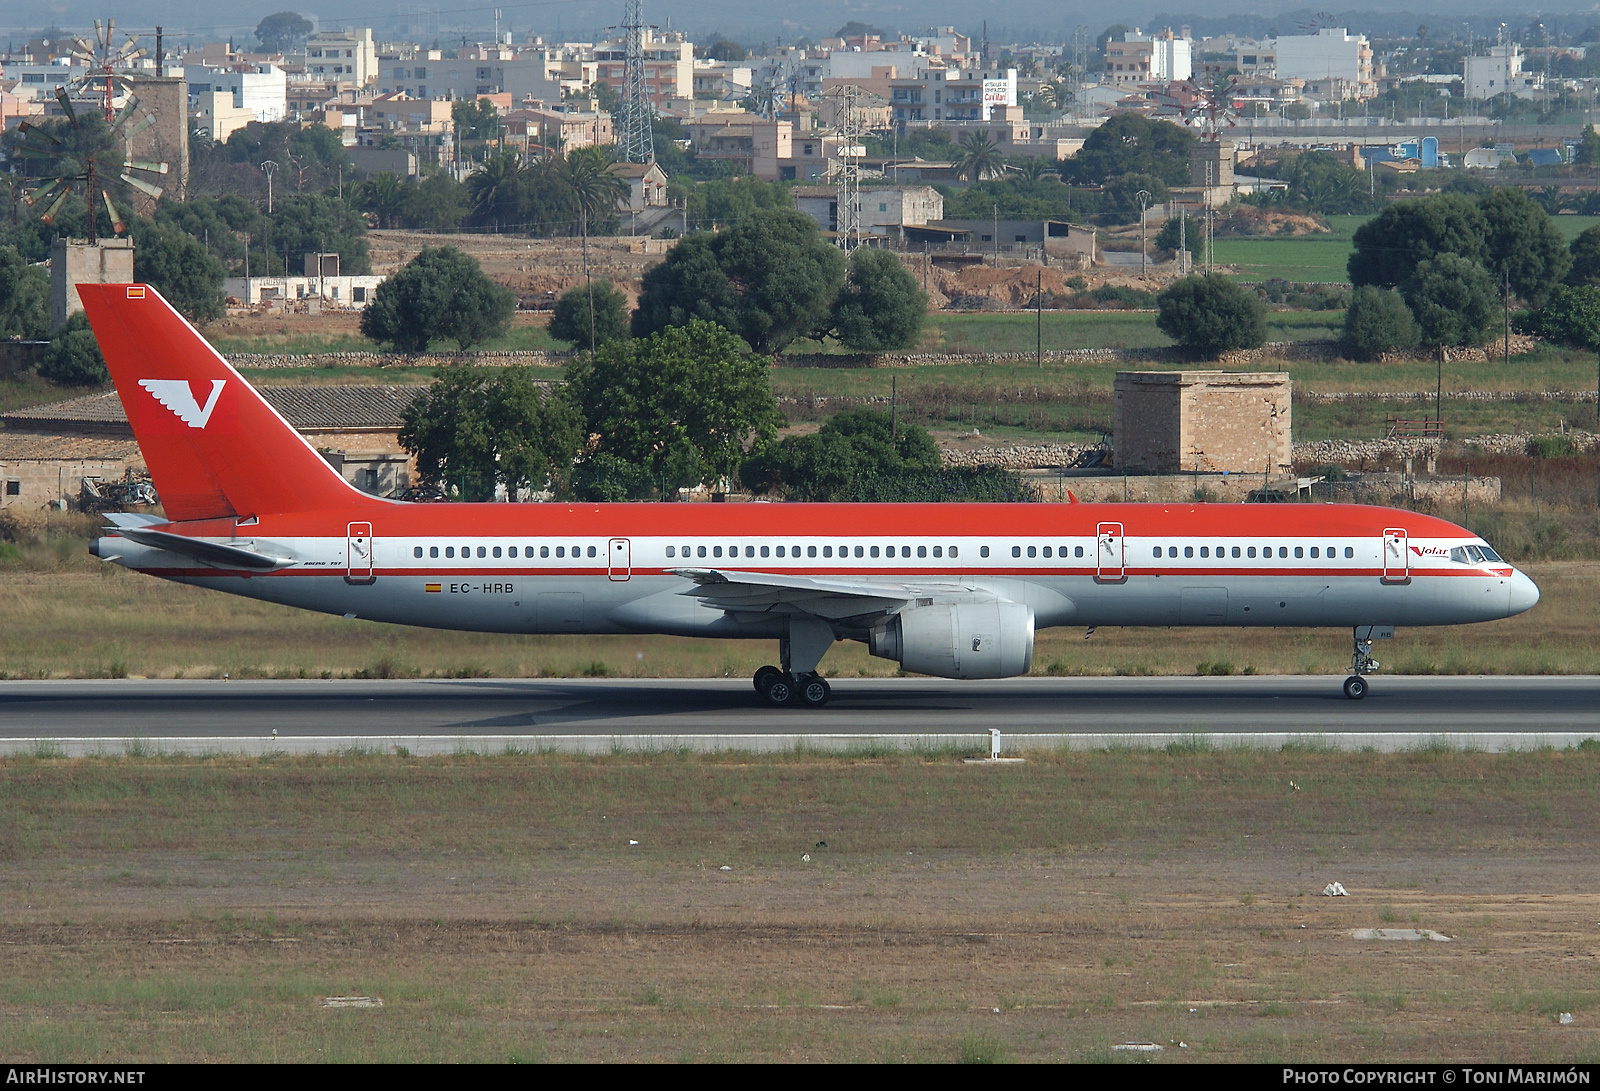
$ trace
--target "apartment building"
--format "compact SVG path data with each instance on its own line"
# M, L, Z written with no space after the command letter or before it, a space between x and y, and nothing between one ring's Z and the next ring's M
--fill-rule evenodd
M1102 82L1114 85L1135 84L1148 82L1167 83L1185 81L1192 75L1192 44L1187 38L1176 36L1169 27L1158 34L1148 35L1137 29L1125 33L1122 41L1108 40L1105 49L1105 73Z
M232 111L246 111L253 115L250 119L266 123L284 120L288 115L288 81L284 69L274 64L249 65L237 64L226 68L198 65L184 65L184 72L192 110L200 108L202 96L208 96L205 104L210 117L217 118L218 103L211 97L220 92L232 95Z
M648 27L644 32L643 54L644 58L643 74L647 96L656 106L665 106L673 100L692 100L694 91L694 67L693 44L677 31L662 32ZM605 84L621 95L625 92L626 43L619 39L602 43L595 48L596 81Z
M331 80L338 83L363 87L375 80L378 72L378 55L371 28L352 31L325 31L314 34L306 42L305 78L315 81Z
M1490 47L1487 56L1469 56L1463 59L1463 93L1467 99L1487 99L1507 93L1523 97L1531 97L1543 91L1543 74L1523 71L1521 45L1514 43Z
M1357 89L1356 97L1364 99L1376 95L1371 47L1365 35L1351 35L1343 28L1322 28L1314 34L1278 36L1274 42L1276 77L1280 79L1299 78L1305 80L1341 80Z
M483 95L509 94L515 104L531 100L549 103L561 101L561 85L548 77L546 62L542 56L500 56L469 55L486 51L471 48L461 51L469 56L444 57L439 50L421 52L413 59L385 57L381 64L377 83L381 93L402 94L414 99L474 99Z

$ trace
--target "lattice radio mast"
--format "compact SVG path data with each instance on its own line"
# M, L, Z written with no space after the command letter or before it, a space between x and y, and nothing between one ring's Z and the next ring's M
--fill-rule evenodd
M649 163L654 161L652 109L645 83L644 70L644 46L647 27L644 21L642 0L626 0L624 18L621 28L625 36L625 74L622 110L622 142L624 159L629 162Z
M835 172L836 200L836 244L845 251L852 251L861 242L860 189L860 158L865 150L861 143L865 135L857 105L878 96L857 85L841 85L824 93L838 100L840 144Z

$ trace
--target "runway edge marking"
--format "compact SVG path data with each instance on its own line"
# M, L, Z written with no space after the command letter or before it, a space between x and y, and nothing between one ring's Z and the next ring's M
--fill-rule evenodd
M674 751L776 753L809 750L828 752L949 750L959 748L988 751L989 735L985 733L793 733L603 734L282 736L278 738L214 736L37 737L0 739L0 757L72 757L162 755L304 755L360 752L432 756L457 754L556 753L602 754ZM1007 752L1050 750L1162 749L1172 745L1203 745L1217 749L1282 749L1290 746L1345 751L1398 752L1436 747L1493 752L1572 748L1600 737L1600 726L1593 731L1497 732L1162 732L1088 733L1006 732L1002 748Z

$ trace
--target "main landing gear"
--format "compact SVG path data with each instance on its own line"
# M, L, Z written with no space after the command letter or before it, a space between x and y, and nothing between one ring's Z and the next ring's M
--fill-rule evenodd
M1381 664L1369 655L1373 641L1369 638L1361 639L1359 626L1352 630L1354 648L1350 665L1351 675L1344 681L1343 689L1346 697L1355 700L1363 699L1367 694L1369 687L1363 676L1377 670Z
M753 680L756 692L772 707L798 706L808 708L820 708L827 704L831 696L831 688L826 680L819 675L811 672L796 675L770 665L761 667L755 674Z

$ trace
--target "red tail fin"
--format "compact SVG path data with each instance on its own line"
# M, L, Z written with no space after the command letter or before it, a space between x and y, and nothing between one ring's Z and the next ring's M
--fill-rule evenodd
M79 285L79 294L169 519L186 520L369 506L380 502L349 485L153 288L143 285Z

